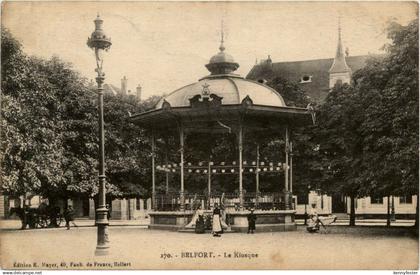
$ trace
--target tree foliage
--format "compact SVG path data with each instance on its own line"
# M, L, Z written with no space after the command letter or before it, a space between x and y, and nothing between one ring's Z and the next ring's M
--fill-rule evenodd
M317 187L317 182L313 182L314 174L321 174L321 169L316 142L314 138L314 132L316 129L314 125L308 125L297 127L292 124L290 125L291 131L291 141L293 145L293 192L299 196L306 197L308 192L308 189ZM297 84L289 81L281 77L274 77L266 84L278 91L285 101L287 106L305 108L310 104L315 108L317 108L316 103L307 96L305 91ZM284 148L284 140L278 140L282 145ZM269 145L269 150L272 150Z
M79 76L70 65L54 57L48 60L26 56L23 52L21 46L6 29L2 29L2 116L1 149L2 153L1 186L3 191L10 194L21 195L29 192L51 197L77 195L93 196L97 193L98 139L98 123L97 96L85 79ZM149 108L157 99L151 99L142 105L134 97L104 95L106 160L108 191L114 196L145 196L149 188L147 154L150 154L150 147L144 133L128 120L128 112L134 113Z
M418 21L416 20L406 26L402 26L394 22L388 26L388 36L392 42L384 47L388 54L383 58L372 58L368 64L354 75L355 87L360 97L364 115L360 133L363 139L363 165L366 172L363 176L367 181L372 182L371 189L386 194L407 195L418 194L418 115ZM372 192L364 187L364 193Z
M388 32L391 43L385 46L386 54L382 56L373 56L369 58L365 67L357 71L353 75L352 85L336 85L318 111L318 124L315 137L320 145L320 160L323 165L323 172L319 179L324 189L330 192L340 192L355 197L374 195L386 196L393 195L409 195L418 194L418 68L418 23L416 19L407 26L402 26L394 22L389 25Z

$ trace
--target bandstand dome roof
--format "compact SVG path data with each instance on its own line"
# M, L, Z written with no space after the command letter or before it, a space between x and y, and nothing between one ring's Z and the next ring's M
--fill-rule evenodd
M223 98L222 105L240 104L248 96L252 99L253 103L257 105L273 106L278 107L285 107L286 105L281 95L279 94L273 89L260 83L248 80L241 77L230 75L222 75L218 77L207 77L202 79L195 83L193 83L176 90L160 100L156 106L156 109L161 109L164 101L168 102L173 107L185 107L190 106L190 99L196 95L201 93L204 87L208 87L209 92Z
M214 94L221 98L221 105L237 105L242 103L247 96L252 100L253 104L266 106L281 107L285 107L286 105L281 95L271 88L263 84L246 79L238 75L233 73L239 66L231 55L225 52L225 48L223 44L223 37L219 48L220 52L211 57L206 67L211 74L201 79L197 82L187 85L174 91L159 101L154 109L159 109L163 107L164 102L169 103L171 107L185 107L190 106L190 99L197 95L205 93Z
M187 85L176 90L159 100L154 109L131 116L131 120L144 128L164 131L166 132L175 129L180 125L185 129L189 131L214 132L226 131L227 124L233 127L246 124L248 128L261 130L278 129L287 124L300 125L306 125L312 123L314 118L309 108L288 107L280 94L275 90L261 83L246 79L233 72L240 66L234 60L232 56L226 53L222 38L221 44L219 48L220 52L210 58L209 63L204 66L211 72L208 76L201 78L197 82Z

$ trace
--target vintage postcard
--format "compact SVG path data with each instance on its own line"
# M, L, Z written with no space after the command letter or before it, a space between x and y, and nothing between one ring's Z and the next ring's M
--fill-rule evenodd
M1 118L0 265L3 270L115 270L174 269L379 270L417 270L419 261L418 216L419 211L418 160L419 111L418 43L418 2L250 1L245 2L159 1L3 1L1 7Z

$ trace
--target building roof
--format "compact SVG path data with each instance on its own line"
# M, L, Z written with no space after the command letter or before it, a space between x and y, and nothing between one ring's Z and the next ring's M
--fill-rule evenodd
M300 83L301 87L305 90L308 96L312 99L318 102L323 102L329 91L329 71L334 61L333 57L326 59L309 60L301 61L268 63L255 65L250 71L246 77L248 79L257 80L264 79L268 81L277 77L281 77L291 82ZM353 72L363 67L369 55L364 55L362 56L352 56L346 57L347 64ZM301 81L303 76L307 76L311 77L309 82Z
M105 84L103 85L104 91L105 94L109 94L116 95L121 93L121 92L120 88L117 87L111 84Z
M244 104L224 105L216 107L209 106L201 107L190 106L182 107L175 107L165 106L162 108L132 115L130 120L146 129L152 129L167 133L171 131L176 131L180 124L187 132L222 133L226 133L227 128L236 129L241 125L248 130L259 131L273 130L278 131L286 126L293 127L313 124L315 119L313 110L305 108L291 107L279 107L256 105L251 103Z
M197 82L188 85L176 90L159 101L156 106L156 110L162 108L164 102L168 102L171 107L185 107L190 106L190 99L197 95L201 95L206 88L209 95L214 94L222 98L222 105L241 104L244 99L248 96L252 100L254 104L266 106L283 107L286 105L282 97L273 89L267 86L254 81L245 79L241 77L229 75L222 75L209 78L207 77L202 79Z

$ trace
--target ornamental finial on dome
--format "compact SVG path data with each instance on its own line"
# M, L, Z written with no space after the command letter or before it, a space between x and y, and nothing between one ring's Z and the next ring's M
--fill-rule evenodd
M224 31L223 22L222 20L221 31L221 43L219 48L220 52L216 55L212 56L208 64L205 65L208 70L210 71L211 75L222 75L229 74L233 72L238 69L239 65L239 64L235 62L232 56L224 51L225 50L224 41Z
M219 49L222 53L225 49L224 44L224 38L223 19L221 22L221 43Z

